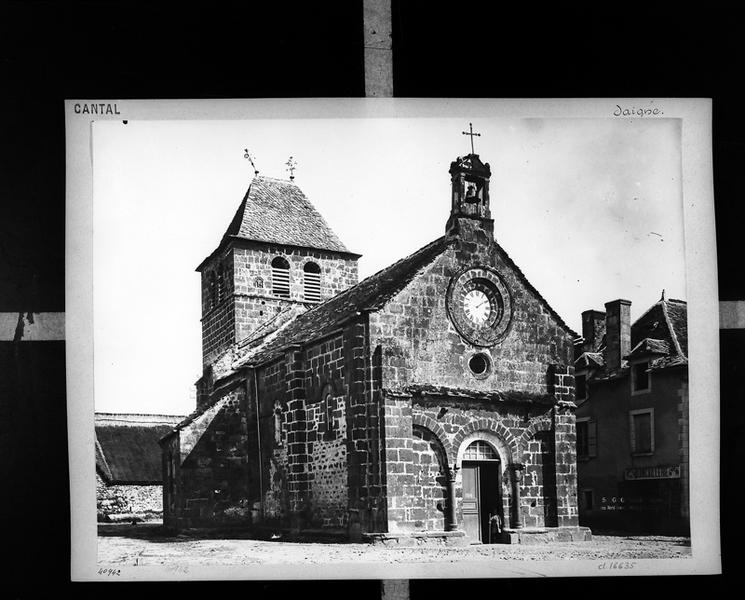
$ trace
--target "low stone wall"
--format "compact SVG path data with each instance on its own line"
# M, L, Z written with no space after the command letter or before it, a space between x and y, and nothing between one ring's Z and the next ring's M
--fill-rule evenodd
M117 516L127 516L158 519L162 517L163 502L161 485L107 485L97 473L96 477L98 521L115 520Z

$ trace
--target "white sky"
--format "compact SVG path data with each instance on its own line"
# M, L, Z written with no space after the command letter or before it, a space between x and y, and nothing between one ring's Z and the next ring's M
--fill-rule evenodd
M321 119L206 121L96 121L93 128L94 216L94 317L95 403L97 411L189 414L194 408L193 384L201 373L200 279L194 268L216 247L244 195L254 172L242 152L248 146L262 175L287 178L284 164L291 154L298 162L295 181L351 251L361 253L360 278L366 277L442 235L450 209L449 163L470 151L467 116L455 119ZM580 312L620 297L632 300L632 320L639 316L666 291L667 297L685 299L680 138L678 119L481 119L473 119L476 151L491 167L491 206L496 238L537 289L574 330L580 332Z

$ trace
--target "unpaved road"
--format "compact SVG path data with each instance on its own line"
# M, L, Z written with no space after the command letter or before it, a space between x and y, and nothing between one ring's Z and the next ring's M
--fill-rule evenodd
M132 525L123 524L99 526L98 547L99 565L165 565L176 563L184 565L319 564L360 562L393 563L417 563L492 560L550 560L579 559L590 560L605 559L619 561L637 559L690 558L691 550L689 537L595 535L592 542L571 542L535 545L475 545L463 547L386 547L377 545L338 543L301 543L233 538L229 539L198 538L191 536L164 536L159 525L150 524Z

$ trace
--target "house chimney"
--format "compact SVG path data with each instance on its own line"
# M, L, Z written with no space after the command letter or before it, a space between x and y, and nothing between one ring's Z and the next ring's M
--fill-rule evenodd
M582 335L584 339L583 348L583 352L597 352L605 332L605 327L606 313L598 310L587 310L582 312Z
M609 373L616 373L621 369L623 362L622 357L627 355L631 351L630 324L630 300L618 299L605 304L606 312L606 349L605 356L606 368Z

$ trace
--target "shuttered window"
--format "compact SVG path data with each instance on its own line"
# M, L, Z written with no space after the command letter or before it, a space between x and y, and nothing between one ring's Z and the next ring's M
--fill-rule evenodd
M289 264L287 260L281 257L277 257L272 262L272 291L273 295L283 298L290 298L290 285Z
M320 302L321 298L320 280L321 272L320 267L315 263L309 262L304 265L304 299L308 302Z
M208 299L207 304L208 310L213 309L217 304L217 283L216 276L214 271L209 271L207 274L207 293Z

